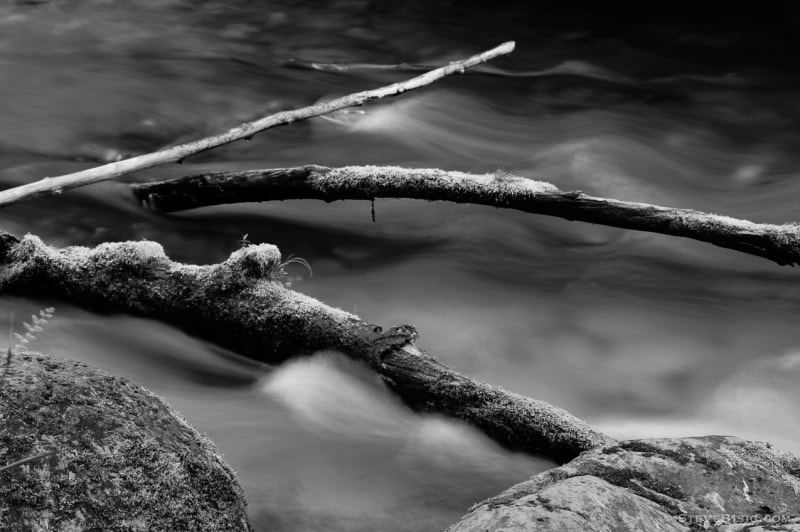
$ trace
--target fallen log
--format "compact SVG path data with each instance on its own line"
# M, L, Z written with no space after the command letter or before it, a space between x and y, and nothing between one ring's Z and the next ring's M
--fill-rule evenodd
M199 174L164 181L132 185L134 195L145 206L165 213L218 204L295 199L317 199L329 202L340 200L373 200L377 198L405 198L486 205L622 228L689 238L769 259L780 265L800 265L800 225L793 223L779 225L758 223L687 209L665 207L590 196L580 191L564 192L551 184L506 174L474 174L434 169L412 169L397 167L355 166L336 168L306 166L297 168Z
M569 460L586 450L614 441L564 410L458 374L415 346L418 335L412 326L401 326L386 330L285 287L280 281L283 266L278 248L266 244L246 246L234 252L224 263L202 266L171 262L158 243L145 241L102 244L94 248L70 247L59 249L47 246L37 237L29 235L21 239L0 230L0 293L63 299L96 311L125 312L165 321L259 361L274 363L321 350L335 350L370 367L413 409L449 415L475 425L499 443L510 448L563 461Z

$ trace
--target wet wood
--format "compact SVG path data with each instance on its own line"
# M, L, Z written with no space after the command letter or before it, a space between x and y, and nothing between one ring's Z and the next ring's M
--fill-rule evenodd
M307 166L296 168L201 174L133 186L135 197L147 207L164 212L171 212L218 204L296 199L317 199L329 202L341 200L373 200L377 198L405 198L485 205L628 229L689 238L768 259L782 266L800 264L800 225L793 223L778 225L757 223L688 209L674 208L591 196L580 191L564 192L551 184L506 174L473 174L432 169L412 169L396 167L356 166L337 168Z
M412 326L395 327L387 330L294 291L281 284L282 266L280 253L273 245L251 245L235 251L224 263L202 266L179 264L168 259L159 244L145 241L102 244L94 248L71 247L60 249L47 246L31 234L21 240L0 230L0 293L61 299L95 311L124 312L164 321L256 360L273 364L321 350L336 350L374 370L409 405L417 410L445 414L472 424L506 447L562 461L570 460L583 451L613 441L564 410L458 374L417 347L417 333Z

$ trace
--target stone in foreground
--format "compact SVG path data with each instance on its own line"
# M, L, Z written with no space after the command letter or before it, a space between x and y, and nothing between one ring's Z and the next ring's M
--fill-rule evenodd
M535 493L521 497L501 507L473 512L450 530L454 532L479 531L529 532L533 530L603 532L609 531L624 532L649 531L681 532L686 530L656 504L594 476L577 476L552 484Z
M723 436L709 436L694 438L632 440L604 446L583 453L569 463L541 474L475 506L460 522L450 528L450 532L501 530L510 532L526 530L549 531L579 530L598 531L716 530L721 532L800 529L796 519L800 514L800 460L792 455L774 450L767 444Z
M105 373L79 362L27 353L14 356L8 369L0 368L0 467L28 457L51 453L23 464L0 470L0 529L6 531L39 530L124 530L128 531L189 530L250 531L245 500L235 475L212 443L196 431L158 397L125 379Z

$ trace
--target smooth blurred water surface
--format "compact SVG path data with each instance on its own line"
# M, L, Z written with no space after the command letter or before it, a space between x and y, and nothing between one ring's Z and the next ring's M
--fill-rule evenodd
M663 8L656 14L508 2L500 6L439 2L245 2L57 0L0 4L0 186L12 186L206 135L251 118L403 79L409 74L370 71L336 74L287 67L286 60L440 64L515 38L518 50L492 66L526 76L468 74L350 113L293 124L171 166L127 177L136 182L198 172L311 164L393 164L484 172L498 169L598 195L697 209L776 224L799 219L798 76L787 57L785 32L734 6L721 14L706 8ZM800 297L795 270L697 242L473 206L376 200L374 224L368 202L328 203L298 201L218 207L166 217L142 211L119 183L105 183L0 210L0 227L20 235L29 231L58 246L147 238L161 242L174 260L208 264L228 257L245 233L250 242L269 242L312 263L314 276L293 268L294 288L385 327L409 322L419 328L422 347L465 374L562 406L616 437L679 436L721 433L768 440L780 448L800 452L800 329L796 326ZM474 503L551 466L549 462L504 451L469 426L408 411L368 372L329 352L274 368L258 366L160 323L130 317L96 315L61 302L3 297L1 323L16 315L15 326L43 306L56 306L56 318L32 347L109 368L160 394L217 443L240 476L259 530L413 530L446 528ZM761 13L772 25L797 19L787 2L776 2L785 12Z

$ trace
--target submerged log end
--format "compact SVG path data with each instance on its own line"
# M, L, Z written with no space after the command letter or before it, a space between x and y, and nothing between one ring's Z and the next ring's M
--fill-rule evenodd
M498 441L516 450L549 457L562 463L574 458L582 452L614 442L613 439L599 432L582 420L565 410L545 402L509 392L501 388L483 383L476 383L479 387L484 389L484 398L479 405L471 406L465 405L464 417L490 434Z
M599 432L567 411L543 401L532 399L458 374L418 348L409 339L404 346L384 352L379 367L373 367L384 379L409 405L418 410L442 412L477 426L499 443L511 449L552 458L559 462L571 460L584 451L615 442L611 438Z

